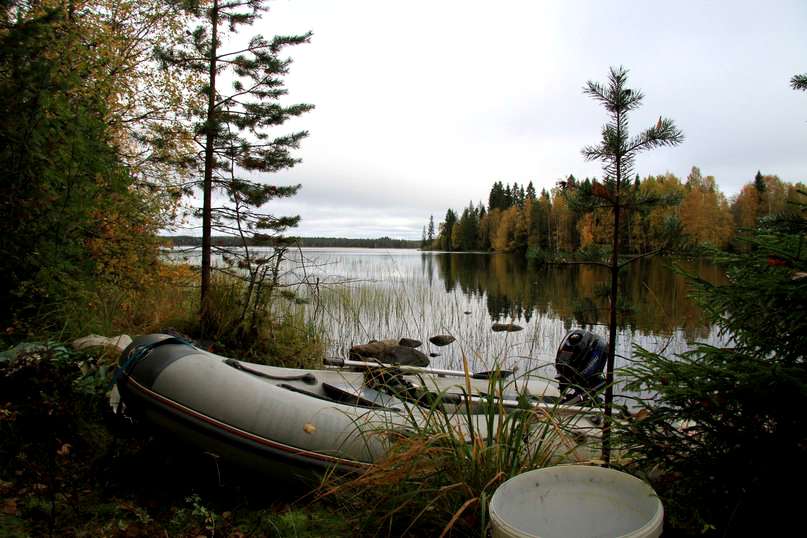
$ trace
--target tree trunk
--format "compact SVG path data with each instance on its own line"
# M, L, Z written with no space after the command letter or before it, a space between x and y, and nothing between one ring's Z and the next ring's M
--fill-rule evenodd
M616 340L617 318L618 279L619 263L618 259L619 247L620 211L621 160L618 156L616 160L616 185L615 200L613 208L614 218L614 223L611 264L610 314L609 321L609 333L608 352L606 368L606 380L602 445L602 458L606 467L610 466L611 446L611 437L613 394L615 347Z
M206 129L205 157L203 191L203 226L201 276L201 295L200 299L201 315L201 327L202 337L206 334L208 315L208 299L211 275L212 225L212 182L214 155L215 131L216 70L217 64L217 52L218 0L214 0L211 12L211 24L212 28L211 47L209 62L209 90Z

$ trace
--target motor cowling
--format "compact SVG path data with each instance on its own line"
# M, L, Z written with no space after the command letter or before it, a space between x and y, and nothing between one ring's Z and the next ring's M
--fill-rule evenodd
M563 396L572 396L593 391L604 384L602 373L607 361L607 348L605 340L599 336L589 331L581 329L575 329L566 334L557 351L555 364L559 389Z

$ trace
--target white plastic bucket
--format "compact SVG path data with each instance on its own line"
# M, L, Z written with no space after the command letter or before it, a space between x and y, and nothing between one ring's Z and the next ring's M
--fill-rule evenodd
M641 480L623 472L599 467L562 465L527 472L509 479L498 487L490 501L489 509L494 538L612 538L616 537L637 538L655 538L661 535L663 524L663 506L653 489Z

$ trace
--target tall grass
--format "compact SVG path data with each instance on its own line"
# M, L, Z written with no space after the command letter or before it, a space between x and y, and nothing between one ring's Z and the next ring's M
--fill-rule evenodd
M315 324L305 317L305 306L278 294L273 299L266 311L261 314L259 324L248 323L243 316L244 307L243 302L246 283L241 279L221 273L214 273L208 298L208 314L206 337L216 353L234 356L247 361L288 367L317 368L322 366L325 349L322 334ZM197 296L193 316L183 328L189 334L194 335L199 333L198 309L199 305Z
M405 428L374 427L361 433L367 436L384 436L389 444L387 455L359 476L327 476L320 488L318 498L336 502L362 535L395 536L486 536L489 527L488 504L495 489L508 478L529 470L557 464L584 461L586 456L579 453L580 435L574 431L575 417L561 414L558 409L540 409L532 406L525 396L515 408L505 406L503 397L513 383L494 375L480 399L473 401L469 397L470 384L457 405L447 393L440 394L426 407L404 399Z
M74 299L64 303L59 317L65 321L60 331L62 338L68 339L91 334L114 335L123 333L130 334L143 334L176 325L187 325L194 316L194 308L198 305L196 281L198 276L189 265L182 264L162 263L153 274L137 287L117 286L112 283L100 282L81 290L77 290Z

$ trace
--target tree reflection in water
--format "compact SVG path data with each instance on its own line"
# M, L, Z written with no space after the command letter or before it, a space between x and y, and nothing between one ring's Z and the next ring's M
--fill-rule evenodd
M574 325L588 327L608 324L608 297L602 292L607 285L608 271L603 267L592 265L542 265L513 255L499 254L486 255L453 253L423 254L425 273L431 276L434 265L447 293L458 289L468 297L484 297L491 320L522 320L528 324L536 314L561 318L567 330ZM689 291L684 277L672 270L673 263L714 283L725 283L725 277L719 267L705 260L685 260L665 258L652 258L639 261L625 269L625 277L621 280L620 329L655 334L670 334L681 329L687 340L708 339L712 329L704 320L700 311L688 297Z

